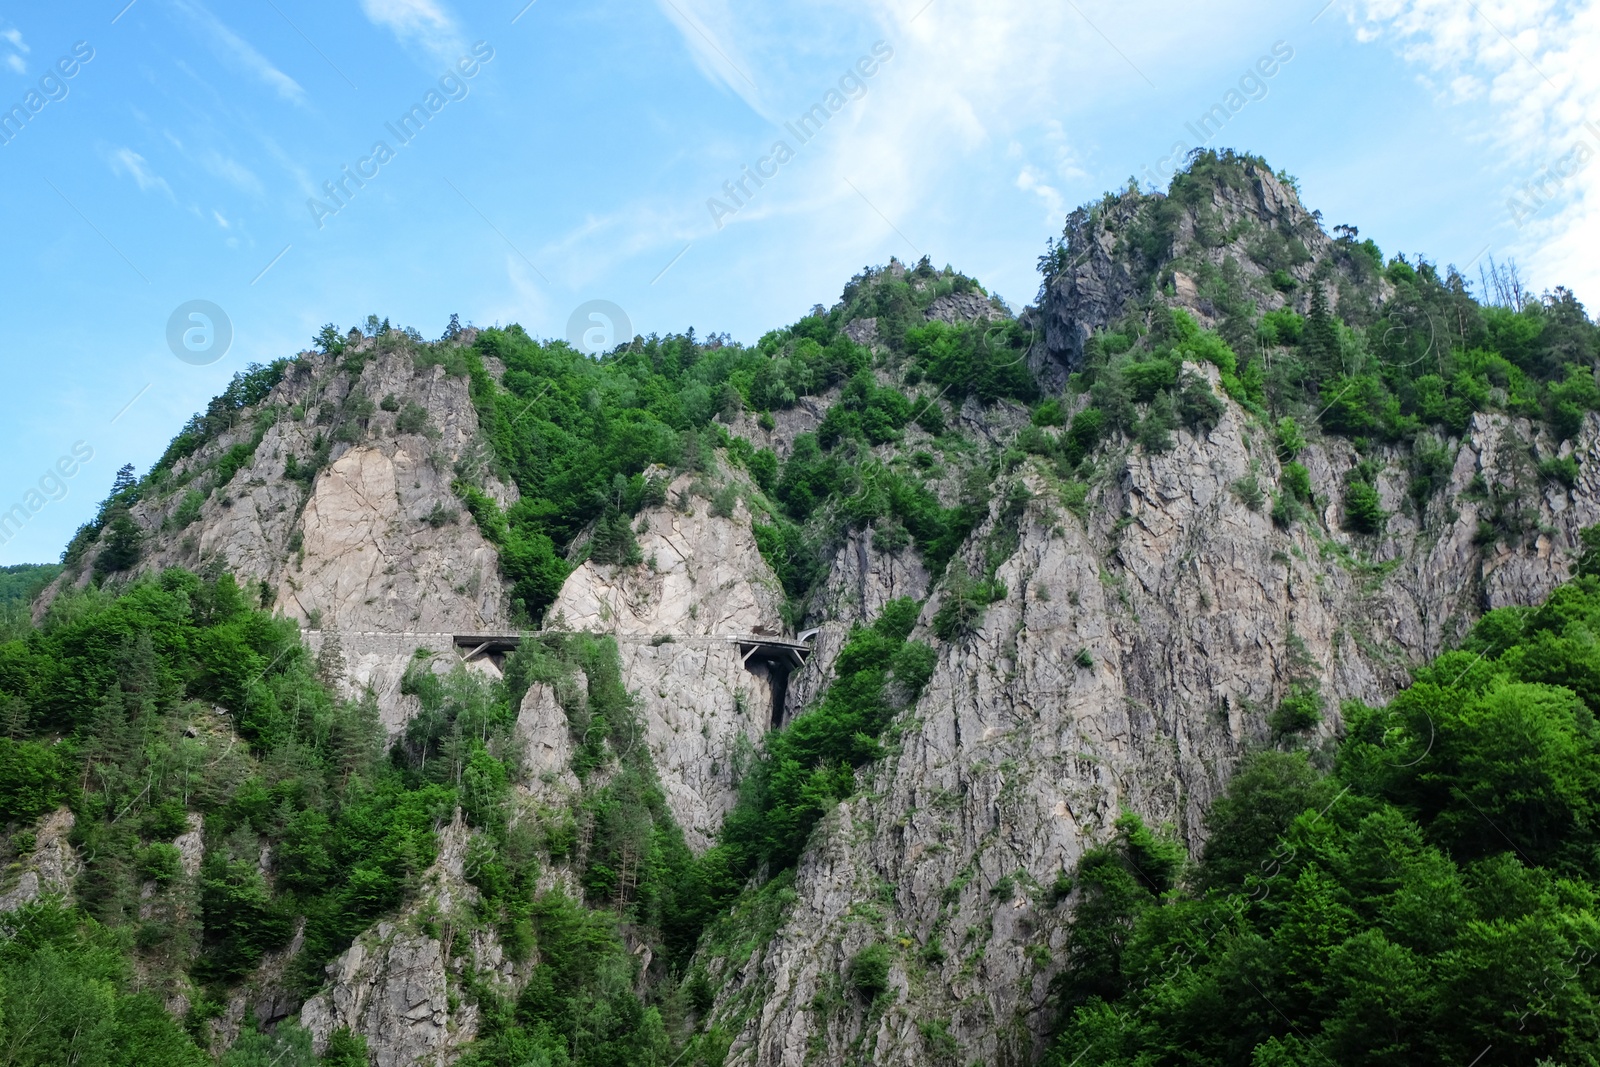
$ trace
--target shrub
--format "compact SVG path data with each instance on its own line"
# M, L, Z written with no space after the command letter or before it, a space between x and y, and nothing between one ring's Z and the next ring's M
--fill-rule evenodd
M979 596L980 587L962 574L953 577L945 592L940 608L935 612L932 622L933 631L942 641L954 641L974 633L982 624L986 601Z
M1282 736L1309 731L1321 721L1322 701L1320 693L1315 687L1297 683L1284 698L1269 718L1269 725L1275 735Z
M1223 402L1216 396L1204 379L1194 375L1186 375L1183 387L1178 400L1178 413L1183 423L1190 431L1198 434L1208 432L1219 422L1224 410Z
M162 886L166 886L179 878L182 872L180 852L174 845L163 842L158 842L148 846L139 853L137 860L137 868L141 876Z
M590 558L598 563L631 566L641 563L643 558L628 515L619 510L612 510L602 517L597 524L590 545Z
M409 400L396 419L396 432L404 434L424 434L430 437L436 436L437 432L432 426L426 409Z
M172 522L174 527L181 530L196 522L200 516L202 508L206 498L206 494L198 490L190 489L172 514Z
M1031 417L1031 424L1038 427L1054 427L1063 425L1064 421L1059 402L1056 398L1050 398L1039 404L1034 410Z
M1251 511L1260 511L1265 499L1265 494L1256 472L1252 472L1234 481L1230 487L1232 494Z
M1375 535L1381 532L1387 519L1387 513L1383 510L1377 489L1371 482L1357 478L1348 482L1344 498L1344 525L1346 529L1359 534Z
M1294 418L1286 416L1278 420L1274 428L1279 457L1285 461L1294 460L1306 446L1306 440L1300 427Z
M1305 466L1296 462L1289 462L1283 467L1281 483L1295 501L1309 504L1313 500L1309 473Z
M1166 393L1161 393L1150 405L1144 419L1140 422L1137 437L1139 443L1145 452L1153 454L1162 453L1171 449L1173 445L1172 433L1176 423L1172 402Z
M1539 474L1543 479L1557 483L1570 490L1576 486L1580 472L1577 460L1570 456L1557 458L1552 458L1541 461L1539 465Z
M1272 498L1271 516L1275 525L1282 529L1286 530L1303 517L1303 509L1299 502L1289 493L1273 493Z
M852 960L849 967L849 980L856 992L870 1004L889 990L890 955L887 946L880 942L875 942L859 951Z
M60 806L73 795L75 774L64 753L57 746L0 737L0 823L27 822Z

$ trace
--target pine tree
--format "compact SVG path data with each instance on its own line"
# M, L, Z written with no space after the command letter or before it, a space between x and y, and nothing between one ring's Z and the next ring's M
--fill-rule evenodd
M130 463L122 466L116 474L111 493L113 498L119 497L135 487L137 480L134 465Z
M127 571L137 564L142 554L144 534L125 508L118 510L109 524L104 546L95 560L94 570L97 577L102 578L109 574Z
M345 661L337 631L333 629L324 629L322 637L322 643L317 655L316 666L318 676L330 690L336 691L345 674Z
M1334 373L1338 371L1340 350L1338 333L1328 300L1325 280L1320 277L1314 280L1311 305L1302 337L1302 351L1308 363L1322 373Z

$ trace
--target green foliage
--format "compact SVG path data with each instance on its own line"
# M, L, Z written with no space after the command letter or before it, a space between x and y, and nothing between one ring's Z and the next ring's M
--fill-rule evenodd
M1008 398L1030 403L1038 396L1037 387L1025 362L1031 338L1015 319L998 325L985 321L954 326L936 320L906 332L904 345L916 369L929 381L941 386L957 403L970 394L985 404Z
M291 1020L280 1024L274 1032L269 1033L247 1028L220 1061L220 1067L317 1067L336 1062L343 1067L358 1067L357 1062L347 1057L340 1059L321 1058L320 1062L313 1052L311 1033ZM364 1055L358 1065L365 1065L367 1061ZM330 1038L330 1052L334 1049Z
M590 544L589 557L599 563L629 566L634 566L642 562L642 557L629 516L620 510L610 510L598 520Z
M329 1036L328 1045L321 1062L321 1067L366 1067L370 1063L366 1039L362 1036L352 1033L348 1027L340 1027Z
M185 529L199 519L203 505L206 499L206 494L198 490L192 489L186 492L178 507L173 513L171 522L175 529Z
M1600 525L1582 528L1579 533L1580 553L1575 563L1574 572L1576 576L1593 577L1600 577Z
M431 437L438 437L438 431L432 426L426 409L412 401L408 401L396 417L396 432L404 434L424 434Z
M937 400L918 404L872 378L870 352L843 334L847 310L877 317L879 334L892 348L911 353L915 377L950 383L952 396L974 391L981 399L1033 395L1023 359L1027 339L1011 325L980 331L978 327L912 326L913 313L943 293L972 290L970 279L933 275L908 281L868 272L846 289L846 309L806 318L787 330L772 332L753 348L684 336L639 338L596 361L560 342L537 343L518 327L482 331L468 357L473 394L499 470L518 484L522 499L504 514L492 507L469 476L456 489L487 535L501 547L501 562L519 606L529 620L538 620L566 575L562 558L583 528L603 520L627 559L620 526L646 502L645 471L653 465L703 471L713 448L727 447L763 491L774 494L791 520L805 524L822 503L855 497L850 521L866 526L886 502L925 553L953 552L952 518L929 506L927 490L884 469L862 470L858 449L899 441L913 419L928 432L943 432L943 412ZM810 448L798 446L780 474L776 456L729 437L714 418L747 407L763 414L836 386L841 389ZM792 563L785 584L798 596L798 581L812 574L798 543L816 538L782 535ZM490 379L481 362L491 356L507 368L499 384ZM872 474L874 484L863 486L856 474ZM768 535L764 548L770 553L780 542Z
M33 563L0 567L0 610L30 604L40 591L60 574L62 568L59 564L38 565Z
M1347 476L1343 504L1343 526L1352 532L1370 535L1382 533L1388 515L1381 506L1381 499L1373 480L1376 475L1370 465L1365 463L1357 466Z
M1285 462L1293 461L1306 446L1306 442L1303 432L1295 419L1289 416L1285 416L1277 420L1274 428L1278 453Z
M0 823L27 823L60 806L76 794L76 765L62 746L0 737Z
M1183 425L1193 433L1202 434L1215 427L1224 412L1223 402L1215 395L1206 381L1192 374L1186 376L1177 401L1178 415Z
M919 604L906 598L889 602L872 627L854 629L835 663L835 676L818 707L798 717L784 729L768 735L761 754L742 783L738 805L727 818L717 847L705 858L706 867L723 871L728 890L736 887L763 863L772 874L795 864L815 824L838 802L856 790L855 770L879 758L884 751L881 738L898 711L914 703L931 676L936 658L930 647L907 639L918 618Z
M1136 873L1147 869L1131 833L1084 856L1075 878L1082 895L1069 928L1065 966L1055 988L1061 1021L1045 1063L1466 1063L1492 1045L1507 1063L1582 1062L1594 1056L1593 1030L1580 1024L1600 1007L1600 986L1583 962L1600 947L1600 831L1592 810L1600 789L1600 642L1600 579L1585 575L1558 589L1541 608L1496 610L1481 618L1460 650L1441 655L1384 709L1349 703L1333 771L1318 770L1304 752L1260 751L1248 757L1207 816L1207 844L1200 863L1180 887L1142 884Z
M1051 427L1063 425L1064 421L1060 406L1059 400L1055 398L1049 398L1037 405L1031 415L1031 424L1040 427Z
M21 1067L57 1067L64 1064L103 1064L109 1067L202 1067L212 1062L164 1010L158 997L136 991L123 947L114 933L53 901L28 904L8 916L0 943L0 1048L4 1048L6 1062Z
M237 373L222 394L211 401L205 413L195 415L171 443L152 469L150 478L159 482L164 472L170 471L178 461L194 454L215 438L238 425L247 409L258 406L298 363L292 359L282 359L265 366L251 364L244 371Z
M336 356L342 353L346 345L345 338L334 324L328 322L313 339L314 343L322 353Z
M1307 684L1294 685L1269 718L1269 725L1275 735L1282 736L1309 731L1321 721L1322 698L1316 686Z
M1312 502L1312 493L1309 472L1305 466L1296 462L1285 463L1282 469L1281 484L1296 501L1308 504Z
M1577 460L1571 456L1550 458L1540 461L1538 469L1540 477L1570 490L1576 486L1580 472Z
M849 978L851 986L869 1004L875 1001L889 990L890 953L887 946L881 942L875 942L859 950L849 963Z
M1232 494L1251 511L1259 511L1266 499L1266 493L1257 474L1252 470L1250 473L1234 481L1230 487Z
M1487 306L1474 299L1460 273L1400 257L1384 266L1377 246L1345 230L1305 284L1295 269L1312 260L1305 243L1291 227L1268 228L1246 220L1224 234L1215 206L1217 189L1245 195L1271 172L1261 159L1229 150L1194 152L1164 198L1131 192L1115 198L1121 219L1114 228L1119 251L1128 253L1137 296L1121 321L1089 339L1073 387L1087 391L1105 419L1104 431L1136 439L1148 453L1167 450L1178 424L1203 433L1208 420L1180 394L1173 395L1177 363L1213 362L1226 392L1248 410L1272 416L1291 434L1279 442L1280 459L1290 462L1305 445L1300 426L1282 421L1315 418L1324 432L1373 442L1410 443L1426 432L1459 438L1479 411L1542 421L1559 440L1573 438L1591 411L1600 411L1600 330L1571 292L1560 288L1518 308ZM1279 303L1277 294L1245 281L1236 262L1184 255L1174 262L1175 240L1186 231L1202 249L1222 248L1249 232L1246 248L1273 290L1296 293L1309 284L1308 315L1283 307L1260 314L1260 303ZM1047 289L1088 252L1104 210L1100 205L1076 211L1040 263ZM1174 269L1186 270L1221 319L1217 333L1202 332L1186 312L1168 306ZM1389 284L1385 302L1377 304L1379 273ZM1417 482L1412 500L1426 501L1426 480ZM1546 476L1560 483L1572 470L1551 468Z
M0 705L12 708L11 739L0 740L0 796L7 820L25 822L64 803L76 813L74 841L85 858L76 896L85 912L108 927L132 929L140 920L140 883L155 882L158 913L172 894L193 893L192 919L178 929L178 961L201 983L225 984L244 974L267 952L288 942L296 914L306 917L305 946L294 964L303 988L321 980L323 965L359 932L400 903L434 856L434 829L458 803L476 818L493 809L479 794L504 782L479 760L470 774L444 781L383 760L376 703L335 701L324 687L293 623L253 610L231 578L202 579L178 570L140 579L114 597L96 590L61 595L39 629L0 647ZM183 877L171 839L185 831L190 809L206 816L207 860L192 885ZM273 880L263 879L259 864L263 846L273 849ZM210 725L212 706L223 710L231 730ZM458 748L437 761L445 769Z

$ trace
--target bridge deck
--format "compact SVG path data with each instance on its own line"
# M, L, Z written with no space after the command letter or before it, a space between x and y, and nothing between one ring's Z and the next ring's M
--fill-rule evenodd
M668 635L622 634L613 636L622 641L649 641L656 644L671 643L693 643L732 644L738 647L746 665L753 659L797 667L802 666L812 650L810 643L789 638L751 634L727 635ZM520 632L494 632L490 633L464 633L451 635L457 650L466 650L463 657L469 659L481 654L502 655L519 648L524 634ZM663 636L671 641L662 641Z

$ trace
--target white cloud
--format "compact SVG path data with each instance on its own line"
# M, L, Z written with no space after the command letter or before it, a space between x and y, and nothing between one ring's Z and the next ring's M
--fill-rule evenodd
M296 81L280 70L250 44L229 28L198 3L187 0L174 0L174 6L192 20L209 38L214 52L223 62L251 75L270 88L282 99L301 105L306 104L306 92Z
M17 52L5 56L5 63L12 71L18 74L25 74L27 67L22 55L32 51L24 40L20 31L14 28L10 28L0 32L0 38L9 43Z
M661 11L679 31L698 69L712 82L730 90L740 97L757 113L773 121L779 121L764 100L758 77L770 86L780 72L761 62L760 57L747 54L738 43L741 37L765 37L763 33L751 34L750 16L746 11L732 12L724 0L658 0Z
M200 157L200 161L207 171L218 177L222 178L242 191L259 196L264 194L263 184L253 172L235 159L221 155L215 151L208 151Z
M145 159L130 148L123 147L110 153L109 162L114 174L131 177L142 193L158 189L164 192L169 198L175 200L172 189L167 182L153 171Z
M422 48L436 60L451 63L469 51L454 18L443 5L431 0L361 0L361 8L370 21L391 31L403 44Z
M1016 179L1017 188L1035 193L1046 205L1046 224L1050 226L1057 225L1065 213L1065 204L1060 191L1045 182L1045 175L1031 164L1025 164Z
M1554 181L1549 169L1580 144L1600 153L1600 132L1593 132L1585 123L1600 124L1600 30L1600 2L1559 3L1554 0L1488 0L1475 6L1448 0L1367 0L1363 8L1349 15L1363 38L1388 42L1427 77L1450 86L1445 103L1471 102L1468 115L1486 144L1486 164L1500 163L1505 180L1505 204L1495 204L1488 213L1498 223L1490 235L1498 256L1515 255L1536 286L1569 285L1594 309L1600 309L1600 265L1592 251L1600 242L1600 166L1593 162ZM1531 218L1515 205L1538 210Z

